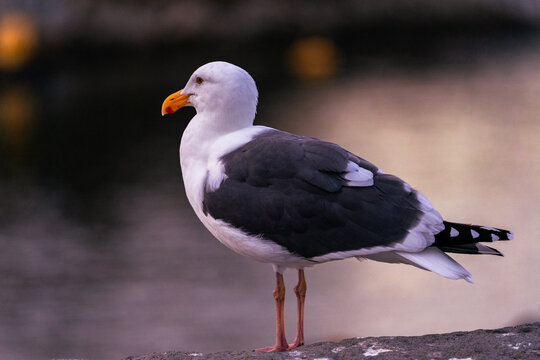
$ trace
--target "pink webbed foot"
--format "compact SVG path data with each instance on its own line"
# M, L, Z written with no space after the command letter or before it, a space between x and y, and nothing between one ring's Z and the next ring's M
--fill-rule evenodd
M294 342L288 346L288 350L291 350L304 345L304 342L302 341L296 341Z
M291 348L287 345L276 346L278 345L271 347L267 347L255 349L255 351L260 352L282 352L287 351Z

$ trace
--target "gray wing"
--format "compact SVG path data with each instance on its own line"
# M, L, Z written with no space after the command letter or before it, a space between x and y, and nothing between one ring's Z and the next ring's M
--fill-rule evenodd
M259 135L243 146L220 158L225 168L226 178L217 189L205 192L203 208L206 214L224 221L253 235L260 235L285 247L292 253L307 258L312 258L330 253L363 249L378 246L390 246L404 240L408 234L421 220L425 204L418 193L396 176L381 173L376 166L334 144L309 137L303 137L275 130L269 130Z

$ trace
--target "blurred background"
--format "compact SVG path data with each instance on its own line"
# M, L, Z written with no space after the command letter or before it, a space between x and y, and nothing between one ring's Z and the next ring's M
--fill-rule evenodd
M506 257L452 255L472 272L475 284L449 280L415 268L352 260L325 264L307 270L306 339L308 343L358 336L408 335L498 327L540 320L540 4L533 0L461 0L457 1L397 0L318 2L306 1L221 1L0 0L0 358L15 360L66 358L117 359L136 354L171 350L196 351L240 350L271 345L274 339L273 275L271 267L236 255L214 239L197 220L185 197L177 155L180 137L194 110L189 108L164 118L160 116L161 101L169 94L182 88L192 72L207 61L226 60L245 68L255 79L261 92L257 123L336 142L405 180L424 193L447 220L513 229L516 240L495 245ZM287 333L292 342L295 323L294 272L285 273L288 288L286 314Z

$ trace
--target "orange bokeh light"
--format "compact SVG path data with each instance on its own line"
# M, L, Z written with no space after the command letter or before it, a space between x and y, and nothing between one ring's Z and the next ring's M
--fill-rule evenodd
M25 64L31 57L37 45L37 32L32 18L22 13L11 13L0 16L0 69L5 70L16 70Z
M312 80L323 79L331 76L336 72L337 62L337 50L332 40L322 37L310 37L298 40L293 44L288 54L288 63L291 72L298 77L305 80Z

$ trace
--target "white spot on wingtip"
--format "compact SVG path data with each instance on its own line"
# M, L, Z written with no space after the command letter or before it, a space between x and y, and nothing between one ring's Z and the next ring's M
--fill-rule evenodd
M479 237L479 233L474 230L471 229L471 234L473 238L474 239Z
M457 229L453 228L451 228L450 237L455 237L459 235L459 231Z
M513 240L514 236L513 232L509 232L507 238L508 236L508 240Z
M492 233L491 236L492 241L496 241L499 240L499 236L496 236L498 235Z

